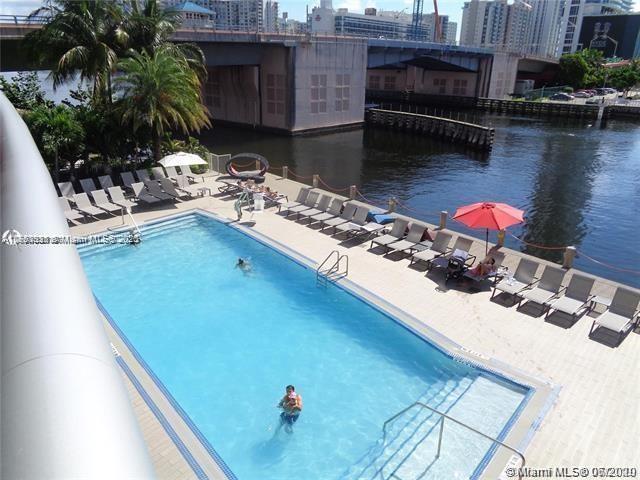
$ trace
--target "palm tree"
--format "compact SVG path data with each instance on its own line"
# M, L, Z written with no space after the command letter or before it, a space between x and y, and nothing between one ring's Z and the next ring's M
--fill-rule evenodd
M186 61L175 57L171 48L161 46L152 53L145 52L133 52L131 57L122 60L118 65L123 74L115 79L115 87L121 95L117 107L122 116L122 122L131 126L134 133L143 130L150 131L153 142L154 160L160 160L161 152L161 140L167 130L178 129L187 134L191 131L199 131L203 126L211 126L206 108L202 103L200 78L189 67Z
M143 53L153 54L157 48L164 48L178 59L186 61L190 68L197 73L201 80L206 79L205 57L202 51L197 45L190 43L175 44L170 42L171 37L181 24L181 15L175 10L161 8L157 0L134 0L130 0L128 12L124 22L124 27L128 35L130 49Z
M122 27L123 11L117 3L107 0L54 0L31 14L49 13L50 19L43 28L28 34L25 39L25 44L32 57L42 65L52 65L52 75L54 88L79 74L81 79L87 79L93 82L93 98L111 101L111 75L118 61L118 51L122 51L128 40L126 31Z

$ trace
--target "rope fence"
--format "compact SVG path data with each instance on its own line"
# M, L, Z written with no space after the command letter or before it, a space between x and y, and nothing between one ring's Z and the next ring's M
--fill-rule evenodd
M615 266L592 257L588 255L581 250L575 250L578 256L604 267L616 271L636 275L640 275L640 270L623 268ZM529 242L507 231L509 236L518 242L526 246L543 250L554 251L566 251L570 246L551 246ZM396 197L392 197L396 205L400 208L409 212L423 216L440 216L442 212L435 212L416 209L403 202ZM330 185L317 174L317 181L328 190L336 193L349 191L351 187L346 187L340 188ZM357 187L355 191L357 196L367 203L378 208L384 209L388 209L388 205L382 205L365 196ZM288 173L297 179L302 180L313 180L314 175L300 175L288 168ZM281 173L282 167L270 167L269 171ZM463 223L455 219L452 215L448 215L448 219L466 227ZM240 167L252 166L252 162L246 165L240 165Z

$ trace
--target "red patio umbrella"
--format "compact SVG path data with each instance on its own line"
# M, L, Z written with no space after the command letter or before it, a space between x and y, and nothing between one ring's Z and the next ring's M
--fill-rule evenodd
M522 223L524 212L507 204L491 202L481 202L458 208L453 218L471 228L486 228L486 252L488 247L488 230L503 230L512 225Z

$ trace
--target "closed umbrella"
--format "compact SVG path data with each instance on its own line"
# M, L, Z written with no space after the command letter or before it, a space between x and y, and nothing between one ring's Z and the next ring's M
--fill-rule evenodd
M523 211L504 203L486 202L481 202L458 208L453 218L458 221L471 228L486 228L486 252L488 248L488 234L489 230L503 230L512 225L518 224L524 222Z
M195 154L184 152L180 152L171 154L164 157L157 163L161 164L164 168L171 167L176 167L191 165L208 165L208 163L199 156Z

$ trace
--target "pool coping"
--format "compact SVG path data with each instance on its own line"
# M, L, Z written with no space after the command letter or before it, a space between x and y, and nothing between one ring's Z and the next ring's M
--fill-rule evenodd
M453 359L479 369L481 373L496 380L529 389L523 400L496 438L524 454L526 449L546 415L555 404L561 388L547 380L532 375L498 360L467 349L428 325L423 321L411 315L372 292L347 278L341 278L333 284L389 317L395 322ZM236 477L161 382L127 339L101 304L96 300L101 310L110 325L131 354L129 361L133 360L155 385L187 427L191 430L199 444L208 453L219 468L217 473L232 480ZM199 208L195 208L159 217L142 223L141 228L179 218L200 215L222 223L273 249L307 269L317 269L317 263L294 249L246 226L239 222ZM477 478L481 475L493 478L503 478L507 467L518 466L515 455L503 448L496 452L499 447L495 444L487 452L473 473L471 478ZM200 465L192 465L180 444L170 433L171 425L166 425L153 408L151 395L140 393L196 474ZM112 234L132 230L131 225L107 231ZM139 384L133 383L138 390Z

